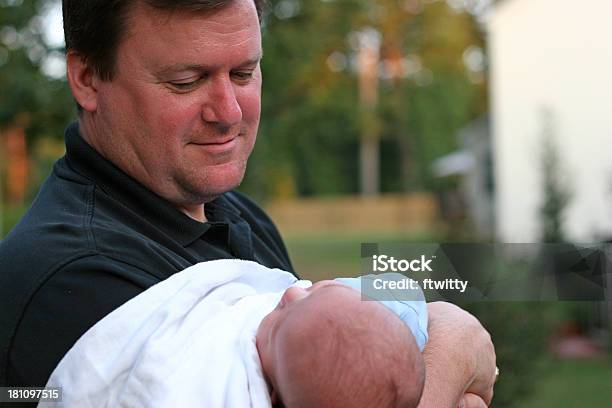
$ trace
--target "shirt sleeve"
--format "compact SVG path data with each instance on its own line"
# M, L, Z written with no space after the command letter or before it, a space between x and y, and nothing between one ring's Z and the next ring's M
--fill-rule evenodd
M368 296L378 301L389 309L399 317L405 323L412 333L420 350L423 351L424 347L428 340L428 317L425 299L422 291L417 282L398 274L384 274L380 275L366 275L360 278L337 278L335 280L362 292L362 284L373 287L374 280L379 278L397 280L399 279L411 281L419 289L412 289L408 292L402 292L401 290L381 289L376 289L373 297L371 291L367 291Z

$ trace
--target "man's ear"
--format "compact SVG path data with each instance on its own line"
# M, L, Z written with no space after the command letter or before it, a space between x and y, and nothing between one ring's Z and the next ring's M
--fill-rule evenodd
M96 111L98 95L97 88L97 77L93 69L87 63L84 57L76 51L68 51L66 58L67 60L67 78L73 95L79 105L86 111L92 112Z

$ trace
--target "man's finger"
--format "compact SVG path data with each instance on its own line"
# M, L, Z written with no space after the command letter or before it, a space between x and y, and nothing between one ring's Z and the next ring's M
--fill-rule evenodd
M457 408L487 408L487 405L484 400L477 395L470 393L465 393L458 405Z

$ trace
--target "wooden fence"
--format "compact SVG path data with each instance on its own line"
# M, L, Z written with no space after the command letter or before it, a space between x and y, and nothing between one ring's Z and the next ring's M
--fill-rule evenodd
M323 198L280 201L274 202L266 206L269 213L283 234L296 235L300 234L339 233L379 232L394 233L420 233L432 230L435 226L439 218L439 209L437 201L433 195L426 193L412 193L400 195L384 195L376 197L360 197L356 196L333 198Z

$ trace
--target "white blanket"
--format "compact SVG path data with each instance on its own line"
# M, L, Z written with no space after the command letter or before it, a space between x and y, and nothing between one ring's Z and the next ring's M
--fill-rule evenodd
M47 387L63 387L63 402L39 406L66 407L270 407L271 403L255 343L255 334L260 322L277 304L283 291L296 282L296 278L287 272L267 268L253 262L234 260L220 260L198 264L172 276L135 297L104 318L83 335L61 361L49 379Z

